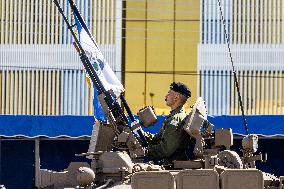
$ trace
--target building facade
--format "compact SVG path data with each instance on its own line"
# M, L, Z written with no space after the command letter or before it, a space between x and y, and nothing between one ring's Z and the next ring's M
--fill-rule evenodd
M199 81L199 95L205 98L208 105L209 113L214 115L221 114L241 114L236 87L234 80L232 69L232 63L236 72L239 83L245 114L282 114L284 110L284 102L283 98L284 86L283 78L284 64L283 53L284 33L283 31L284 5L282 0L222 0L218 1L212 0L201 0L201 22L200 43L198 47L198 71L200 76ZM229 55L228 43L232 54L232 61ZM221 16L220 5L217 3L220 2L223 18ZM228 38L224 37L227 33Z
M75 50L72 45L72 36L53 2L49 0L0 0L0 7L0 114L49 115L93 115L92 92L88 87L86 83L86 77L83 67ZM104 1L88 0L77 0L76 3L86 23L95 37L102 51L113 70L117 71L118 77L121 77L121 25L121 1L111 0ZM60 3L70 22L74 22L68 2L60 0Z
M282 0L220 0L225 24L224 28L220 13L218 1L208 0L195 1L191 0L128 0L124 1L106 0L76 0L78 7L95 37L102 51L114 71L125 82L126 96L128 102L135 113L142 107L146 105L154 105L158 114L168 113L169 109L165 105L164 98L170 83L174 81L180 81L186 83L192 91L193 96L187 104L187 108L192 105L198 96L202 96L207 102L209 114L240 114L240 110L225 36L227 32L234 65L238 75L243 103L246 114L281 114L283 110L283 64L282 59L284 6ZM0 0L0 110L1 114L62 115L92 115L93 111L91 91L87 87L83 68L71 44L72 38L61 16L52 1L44 0L35 1L27 0ZM69 20L73 20L66 1L60 1Z
M195 0L185 0L181 1L177 0L126 0L125 5L126 14L125 34L126 43L125 50L125 79L126 97L130 105L134 109L135 113L141 108L146 105L153 105L158 114L168 113L169 111L165 104L165 96L169 89L169 85L174 81L180 81L186 83L191 90L193 95L190 99L187 105L192 105L198 96L197 91L197 46L199 42L200 6L200 2Z

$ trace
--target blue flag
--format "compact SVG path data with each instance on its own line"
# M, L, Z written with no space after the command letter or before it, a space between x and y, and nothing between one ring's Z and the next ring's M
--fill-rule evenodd
M70 5L71 5L75 20L78 34L79 41L95 71L99 79L106 90L112 90L117 98L123 92L124 89L121 83L116 76L106 61L104 57L90 32L82 18L76 6L72 6L73 4L72 0L69 0ZM98 93L96 88L93 83L93 97L95 117L101 121L105 121L107 120L98 99Z
M98 99L98 93L95 87L93 87L93 98L94 114L95 118L99 120L101 122L107 122L107 119L105 115L101 105Z

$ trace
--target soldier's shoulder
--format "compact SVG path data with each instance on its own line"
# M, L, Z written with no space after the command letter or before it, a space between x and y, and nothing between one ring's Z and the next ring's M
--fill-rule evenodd
M169 121L169 124L174 126L178 126L181 121L186 117L186 113L185 112L181 112L179 113L178 113L172 116Z
M173 119L180 121L182 121L186 116L187 115L185 111L182 111L178 113L173 116Z
M169 121L169 125L176 126L179 124L180 120L175 118L175 116L173 116L173 118Z

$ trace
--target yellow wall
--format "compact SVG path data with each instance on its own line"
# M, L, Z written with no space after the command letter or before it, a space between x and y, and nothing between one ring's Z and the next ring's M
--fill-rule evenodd
M170 83L174 81L180 81L186 83L192 91L192 96L186 106L192 105L196 99L197 95L197 77L196 73L197 67L197 45L199 41L199 25L200 21L199 14L199 1L193 0L146 0L144 1L126 1L126 33L125 80L126 98L131 108L136 112L145 105L154 105L157 114L168 113L169 109L165 104L164 98L169 88ZM149 96L151 92L155 95L153 97Z

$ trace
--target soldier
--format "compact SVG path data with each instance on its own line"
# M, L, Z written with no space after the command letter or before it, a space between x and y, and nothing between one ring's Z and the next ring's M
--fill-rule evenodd
M187 158L186 153L186 149L188 145L189 135L183 130L182 125L182 120L187 116L183 108L183 107L187 100L191 96L191 92L185 84L179 82L175 82L170 85L170 89L168 93L165 97L166 105L170 107L171 111L164 122L158 134L156 134L149 145L147 153L147 157L151 159L156 163L165 164L171 164L173 160L186 160Z

